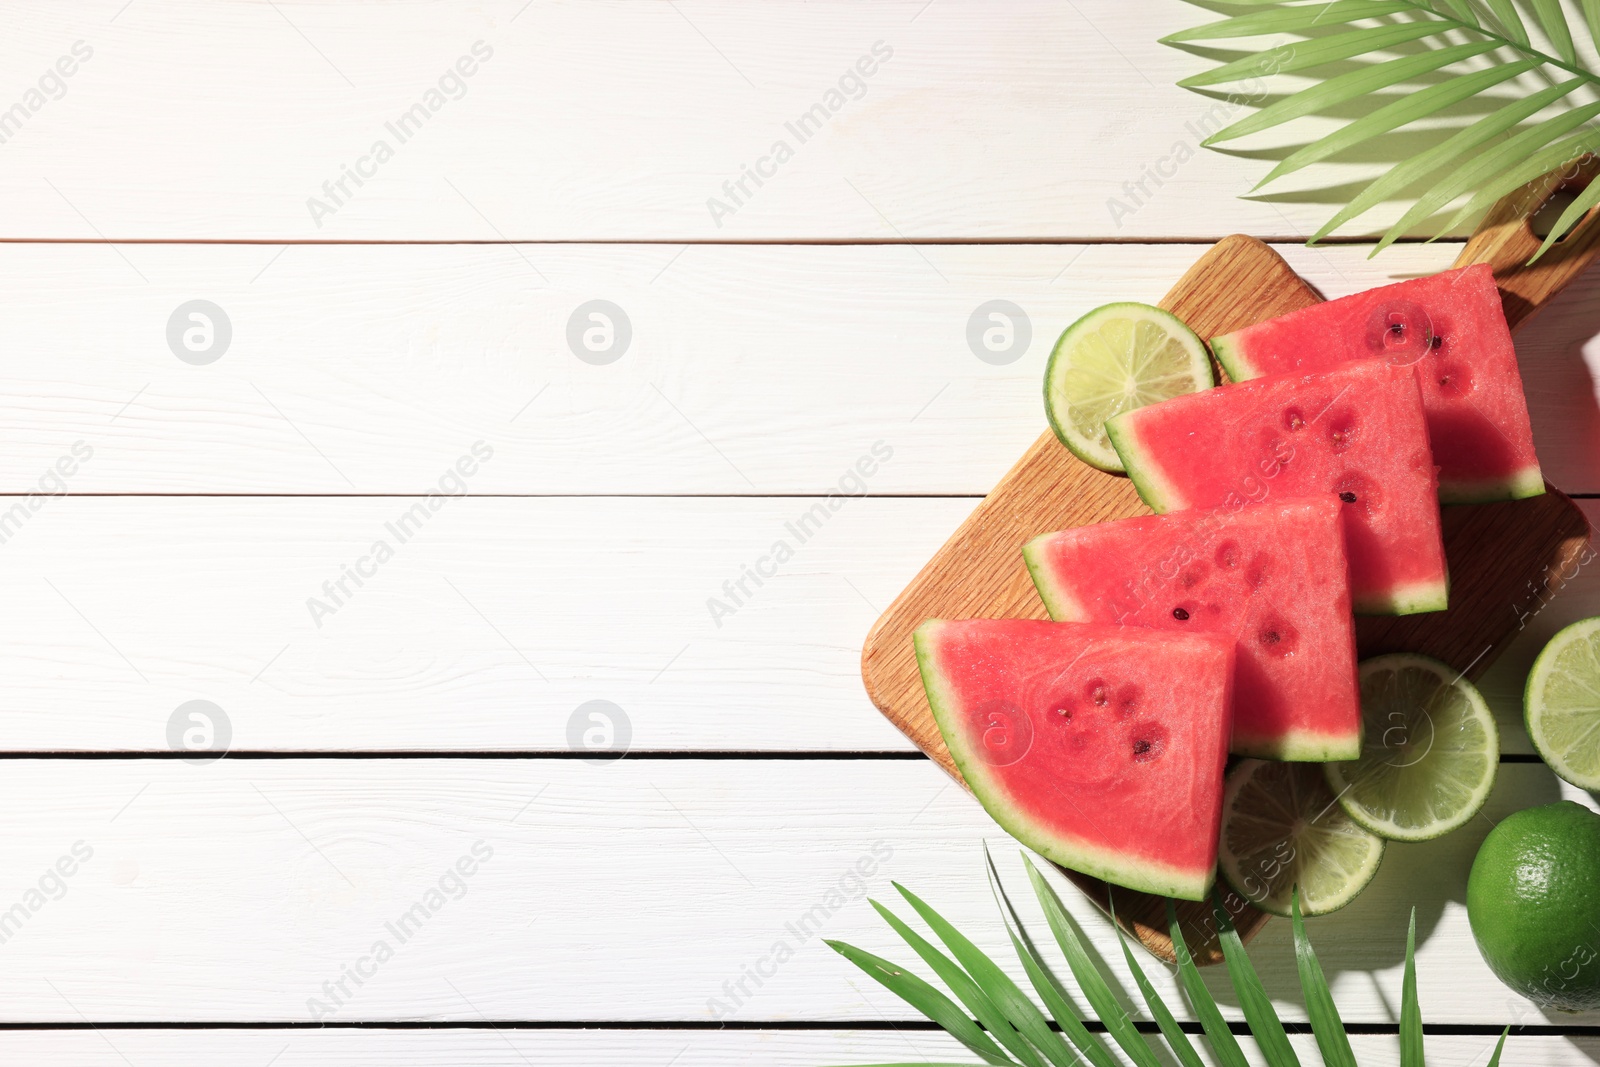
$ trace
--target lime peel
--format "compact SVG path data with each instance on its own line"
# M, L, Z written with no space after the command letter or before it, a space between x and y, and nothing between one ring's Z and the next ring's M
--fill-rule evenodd
M1529 737L1538 753L1557 775L1580 788L1600 791L1600 617L1591 617L1568 625L1552 637L1536 659L1528 677L1524 693L1524 719Z
M1044 378L1045 409L1055 435L1081 460L1103 471L1121 472L1125 469L1105 430L1105 421L1128 410L1212 387L1216 383L1207 348L1197 335L1172 313L1133 301L1103 305L1081 317L1063 332L1051 354Z
M1389 840L1416 841L1433 839L1462 826L1479 812L1492 789L1499 763L1498 731L1492 714L1479 691L1456 670L1436 660L1412 653L1395 653L1367 659L1359 665L1364 733L1362 755L1356 760L1326 764L1327 780L1349 817L1367 829Z
M1355 898L1375 877L1385 849L1385 841L1353 821L1336 801L1319 764L1243 759L1228 775L1223 802L1223 820L1219 844L1219 867L1227 884L1257 907L1276 915L1288 916L1297 885L1302 915L1320 915L1339 909Z

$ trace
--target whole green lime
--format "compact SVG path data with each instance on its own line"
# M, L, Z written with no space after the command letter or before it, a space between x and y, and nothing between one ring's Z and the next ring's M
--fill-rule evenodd
M1541 1006L1576 1012L1600 1007L1600 815L1570 800L1519 811L1500 822L1481 845L1470 872L1467 894L1469 921L1481 953L1492 970L1507 986Z

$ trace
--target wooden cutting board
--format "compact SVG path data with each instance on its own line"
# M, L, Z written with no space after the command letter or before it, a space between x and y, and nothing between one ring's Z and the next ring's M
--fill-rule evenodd
M1150 513L1126 478L1096 470L1076 459L1047 429L883 614L866 639L861 663L866 690L878 709L958 781L962 781L931 715L915 661L911 633L925 618L1047 617L1019 554L1023 542L1048 531ZM1449 610L1407 617L1358 619L1357 634L1361 656L1404 650L1427 653L1477 678L1518 629L1522 613L1537 607L1538 591L1557 589L1588 544L1589 523L1570 499L1552 489L1542 496L1522 501L1444 508L1443 527L1451 579ZM1220 335L1318 302L1322 299L1274 250L1253 238L1235 234L1205 252L1160 303L1205 337ZM1524 321L1600 254L1600 226L1593 215L1531 269L1523 266L1538 245L1518 207L1545 199L1555 182L1545 178L1501 201L1469 242L1455 265L1492 262L1512 328ZM1118 888L1115 897L1117 921L1156 955L1173 960L1163 898ZM1215 962L1218 956L1209 904L1178 903L1187 941L1199 962ZM1226 903L1247 939L1269 918L1231 893ZM1104 909L1110 903L1112 886L1069 870L1065 873Z

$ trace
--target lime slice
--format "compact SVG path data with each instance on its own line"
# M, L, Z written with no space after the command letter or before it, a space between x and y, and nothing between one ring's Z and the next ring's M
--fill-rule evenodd
M1057 436L1078 458L1104 471L1122 472L1124 468L1105 431L1104 423L1118 414L1169 398L1209 388L1215 384L1207 349L1197 335L1169 312L1145 304L1127 302L1104 305L1086 314L1064 331L1051 354L1046 370L1044 388L1047 416Z
M1364 739L1361 754L1356 760L1325 764L1327 777L1345 811L1365 828L1391 840L1418 841L1434 838L1462 826L1480 810L1492 789L1499 760L1498 732L1490 711L1477 689L1457 671L1431 658L1405 652L1375 657L1359 664Z
M1376 874L1386 842L1353 822L1336 801L1319 764L1278 762L1249 759L1242 761L1227 775L1219 849L1220 870L1232 889L1264 911L1288 917L1293 889L1299 885L1302 915L1319 915L1341 908L1362 891Z
M1575 622L1557 633L1539 654L1527 679L1524 700L1526 729L1537 751L1554 772L1567 781L1587 790L1600 790L1600 616Z

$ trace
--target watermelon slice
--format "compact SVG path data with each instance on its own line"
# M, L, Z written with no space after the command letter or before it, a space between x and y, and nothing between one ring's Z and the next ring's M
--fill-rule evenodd
M1215 873L1224 767L1228 745L1234 642L1222 635L1088 624L989 619L925 622L915 633L915 647L929 701L948 748L974 794L1002 827L1029 847L1059 864L1131 888L1198 901L1208 895Z
M1324 496L1108 522L1042 535L1022 548L1029 570L1051 616L1057 620L1108 623L1227 634L1237 641L1231 752L1275 760L1323 761L1356 759L1360 754L1362 721L1340 500Z
M1413 369L1368 359L1346 364L1324 375L1278 376L1218 387L1126 412L1106 423L1108 434L1144 501L1158 512L1243 504L1281 498L1326 495L1342 499L1353 608L1363 614L1406 614L1444 609L1447 595L1446 563L1441 538L1436 479L1419 389Z
M1210 346L1233 381L1287 373L1319 373L1351 360L1374 359L1417 366L1435 461L1439 468L1439 495L1444 502L1470 502L1531 497L1544 491L1516 357L1491 267L1482 264L1386 286L1314 306L1213 339Z

